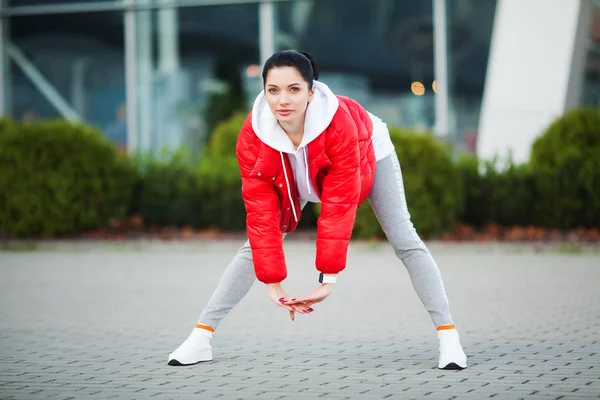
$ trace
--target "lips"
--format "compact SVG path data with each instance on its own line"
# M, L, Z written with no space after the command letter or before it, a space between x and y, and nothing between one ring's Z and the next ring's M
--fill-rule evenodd
M281 110L277 110L277 112L279 115L286 116L292 113L292 110L288 110L285 109Z

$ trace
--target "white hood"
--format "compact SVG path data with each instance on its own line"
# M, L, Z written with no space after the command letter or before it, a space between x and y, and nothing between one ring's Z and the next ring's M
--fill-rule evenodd
M314 80L315 93L308 106L306 113L303 138L297 149L278 123L276 118L270 109L265 96L264 89L255 100L252 112L252 126L255 133L262 142L279 152L286 182L286 186L288 194L291 200L291 182L286 171L283 153L287 153L294 171L299 195L301 199L320 201L313 191L309 176L308 158L306 146L320 135L330 124L339 106L339 101L326 84ZM292 210L295 221L299 219L292 200Z
M276 118L271 111L265 97L264 90L257 96L254 103L252 113L252 126L255 133L261 141L278 151L293 154L308 144L320 135L327 127L331 122L338 108L339 103L337 98L327 85L318 81L313 82L315 90L314 96L308 106L306 114L304 133L302 141L297 150L294 147L293 143L286 134L278 123Z

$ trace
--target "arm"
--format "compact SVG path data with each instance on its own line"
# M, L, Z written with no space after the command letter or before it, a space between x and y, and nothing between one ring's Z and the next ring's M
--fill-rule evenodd
M276 191L272 183L261 178L257 173L253 171L257 158L255 141L258 140L251 129L245 126L241 132L236 145L236 151L242 179L242 196L246 211L246 227L251 249L255 272L258 280L266 284L278 283L284 280L287 275L283 246L282 233L279 226L280 216L280 209Z
M345 268L347 256L347 251L355 220L361 189L359 148L357 130L350 117L346 116L336 123L330 145L327 153L332 164L329 168L328 173L323 182L321 215L318 221L318 226L316 252L316 268L325 274L336 274Z

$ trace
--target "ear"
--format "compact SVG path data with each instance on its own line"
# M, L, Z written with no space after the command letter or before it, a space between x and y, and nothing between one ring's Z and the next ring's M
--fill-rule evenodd
M310 102L311 101L313 96L315 92L315 88L314 85L310 91L309 90L309 95L308 102Z

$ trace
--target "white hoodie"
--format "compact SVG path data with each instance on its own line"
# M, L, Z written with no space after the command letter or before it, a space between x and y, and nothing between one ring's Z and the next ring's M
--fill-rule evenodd
M282 163L284 162L283 153L289 158L294 174L300 200L319 203L320 199L316 194L310 179L307 158L307 145L319 136L330 124L339 106L339 100L326 84L314 80L315 93L307 108L305 120L304 133L300 145L296 148L291 140L278 123L276 118L270 109L263 90L256 98L253 106L252 119L252 126L255 133L260 140L272 148L280 152ZM385 123L369 112L373 125L373 139L376 161L386 157L394 151L394 147L389 136L389 132ZM291 198L288 176L285 181L288 185L288 193Z

